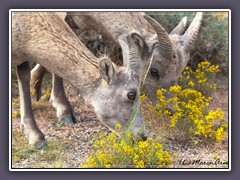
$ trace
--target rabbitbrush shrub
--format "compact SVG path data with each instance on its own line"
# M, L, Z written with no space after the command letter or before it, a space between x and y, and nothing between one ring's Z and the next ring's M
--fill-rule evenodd
M164 150L162 145L150 138L146 141L138 141L134 139L132 135L128 133L127 134L121 133L119 138L113 132L108 135L100 134L98 138L95 141L93 145L94 151L88 158L85 165L80 166L80 168L167 168L172 166L172 160L170 155L168 151ZM116 131L120 131L121 126L118 124L116 127Z
M191 139L192 137L196 136L204 138L209 138L217 142L221 142L226 135L227 134L228 124L224 123L224 112L218 108L215 110L209 110L209 108L211 97L207 98L197 91L192 89L183 89L180 85L172 86L168 91L165 89L161 89L157 91L158 103L155 105L149 101L145 103L143 102L146 100L146 96L142 94L141 99L144 104L143 108L145 120L150 123L154 127L156 131L159 131L161 136L165 136L166 138L173 137L177 139L182 138L187 138ZM166 96L167 92L172 97L167 100Z
M179 79L179 85L181 85L183 89L188 88L193 89L202 93L203 96L209 97L214 93L216 92L216 84L214 83L214 79L219 71L219 67L215 65L211 65L211 63L207 61L206 61L199 63L196 70L192 70L191 68L187 66L184 70L182 74Z
M220 143L227 133L228 125L224 121L224 113L219 107L215 110L209 110L209 109L213 94L216 90L216 84L214 84L214 78L219 71L218 66L212 65L206 61L198 64L195 71L187 67L185 69L180 77L178 86L173 86L168 90L164 89L160 89L157 91L158 103L155 105L146 98L146 94L141 96L142 106L142 111L143 111L145 120L150 128L154 129L154 131L159 132L159 136L162 138L175 138L180 140L183 139L190 139L196 136L211 139ZM166 96L170 97L172 98L166 98Z

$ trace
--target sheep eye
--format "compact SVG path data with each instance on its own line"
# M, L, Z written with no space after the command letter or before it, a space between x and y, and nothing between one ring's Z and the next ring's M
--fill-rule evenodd
M151 67L150 72L152 76L157 76L158 77L159 76L158 71L157 69L153 68L152 69Z
M129 100L134 101L136 97L136 92L134 91L130 92L127 94L127 96Z

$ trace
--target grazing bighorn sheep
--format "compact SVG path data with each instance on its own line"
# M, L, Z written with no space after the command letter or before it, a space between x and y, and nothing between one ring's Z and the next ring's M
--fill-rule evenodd
M100 31L103 35L117 44L117 41L121 35L135 30L140 36L142 38L133 38L141 50L140 54L143 60L149 57L145 55L154 48L154 44L158 43L158 51L154 52L153 60L144 85L144 90L154 103L157 103L156 90L162 88L168 89L171 86L176 84L182 72L190 59L190 51L197 36L201 24L202 16L202 12L198 12L189 27L183 35L182 34L186 25L186 17L182 19L176 28L168 35L161 25L155 20L149 16L147 16L142 13L131 12L127 13L121 12L115 12L113 13L109 12L105 13L97 12L70 12L67 17L69 18L70 23L75 24L80 30L87 30L93 28ZM146 72L147 71L142 71L142 77ZM122 62L115 62L119 64Z
M159 43L158 50L155 54L144 85L144 90L154 103L158 102L155 91L161 88L168 88L171 86L176 84L184 68L189 60L191 47L195 40L200 27L202 17L202 13L198 12L187 31L182 35L181 35L184 31L187 21L186 17L182 19L177 27L168 35L159 23L150 17L136 12L125 13L117 12L114 13L110 12L100 13L102 12L69 12L66 20L72 28L78 28L84 31L91 29L94 29L103 35L104 39L114 45L106 47L110 57L116 57L116 50L119 46L117 41L122 35L133 31L140 35L133 37L140 50L140 54L143 60L149 58L149 51L153 51L156 43ZM39 68L36 72L32 82L33 82L37 85L39 84L35 82L41 82L43 71ZM141 77L145 76L147 64L140 64L141 70ZM117 64L123 64L122 59L117 58L113 58ZM36 92L41 93L40 88L36 87Z
M82 96L92 104L100 121L110 128L114 128L116 124L120 123L123 130L127 129L130 117L132 117L133 108L136 112L131 122L130 131L139 139L147 139L139 106L140 82L138 74L139 72L135 65L136 59L142 61L138 58L137 47L129 35L123 40L119 40L125 58L123 67L118 67L106 58L99 60L82 44L63 19L55 13L39 12L12 12L12 63L17 64L17 73L19 86L21 110L21 123L28 138L30 144L36 144L41 147L45 145L45 141L44 136L36 124L32 111L30 95L30 74L28 61L33 61L40 64L52 73L56 74L57 79L60 77L76 87Z
M193 47L194 42L196 39L200 28L202 17L202 12L197 12L197 13L192 22L184 34L183 33L187 22L187 18L185 17L181 20L179 24L173 29L169 35L169 37L171 44L171 49L168 49L168 57L167 55L161 59L157 59L158 55L157 53L151 67L149 76L147 76L146 84L144 87L145 92L149 95L151 99L154 103L158 102L156 95L156 90L162 88L168 89L170 87L177 84L179 78L182 72L186 66L190 58L190 52ZM159 23L147 15L146 17L145 17L148 21L155 29L159 29ZM154 93L148 93L152 91Z
M69 13L69 16L74 19L74 21L80 29L92 28L91 22L94 22L94 18L98 19L95 25L96 29L102 29L107 35L109 42L120 49L119 39L128 34L131 34L131 36L138 48L139 52L138 51L139 55L143 61L136 60L135 64L139 70L140 78L142 80L147 71L151 57L155 48L158 43L157 37L154 42L153 42L148 39L153 37L147 37L146 34L153 34L156 32L149 23L143 18L142 13L110 13L112 14L96 13L82 14L80 19L78 13ZM68 104L64 92L63 88L59 88L58 90L62 89L60 94L62 95L62 101L64 102L66 111L61 111L61 113L57 113L58 118L60 121L69 122L74 121L72 113L71 108L67 108ZM32 72L32 86L36 87L37 101L41 95L39 90L41 85L42 77L40 71L43 75L45 70L39 66L35 68ZM121 61L113 60L116 64L123 65L125 64L121 57ZM62 87L62 83L59 79L55 84ZM167 39L168 36L162 27L162 33ZM110 50L114 47L109 46L108 50L112 52L109 54L115 54ZM164 42L158 42L161 44L161 48L165 46ZM91 21L84 22L89 17ZM53 96L60 93L55 93L52 91ZM129 19L133 20L126 24ZM110 55L110 57L114 57L116 55ZM105 28L109 30L109 32L106 31ZM150 43L146 42L150 41ZM51 97L52 100L52 94Z

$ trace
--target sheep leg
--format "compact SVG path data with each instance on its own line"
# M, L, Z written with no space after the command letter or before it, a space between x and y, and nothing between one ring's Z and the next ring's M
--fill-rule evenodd
M54 74L52 74L53 78L52 89L50 100L50 101L57 112L57 118L62 122L69 123L71 124L76 122L74 115L73 115L71 107L69 102L67 98L64 90L63 81L60 77Z
M31 70L31 79L30 84L31 90L35 91L35 95L34 97L37 102L41 97L42 93L41 92L41 87L44 76L46 73L46 69L42 66L38 64Z
M32 145L36 145L41 148L43 148L46 144L45 139L43 134L38 127L34 118L32 109L30 93L30 69L29 62L25 62L20 65L17 66L17 74L19 89L20 98L21 118L21 125L24 129L24 132L27 136L29 140L29 144Z

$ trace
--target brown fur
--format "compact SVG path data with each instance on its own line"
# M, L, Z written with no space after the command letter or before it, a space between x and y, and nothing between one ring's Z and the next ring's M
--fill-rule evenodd
M45 143L43 135L36 125L31 108L30 91L30 86L29 82L30 78L28 61L33 61L43 66L49 71L57 75L76 87L84 98L92 103L95 109L96 113L100 120L109 127L113 129L116 124L120 123L125 131L127 127L128 121L132 113L133 109L137 109L137 116L133 121L133 125L130 129L136 137L140 139L146 136L141 115L138 101L140 92L140 83L138 78L132 70L128 66L124 67L118 67L106 58L101 60L97 58L82 44L63 19L54 13L38 12L12 12L12 63L17 64L19 85L21 109L21 122L27 135L28 135L30 144L37 144L41 147ZM132 91L136 92L136 100L129 100L127 94Z

